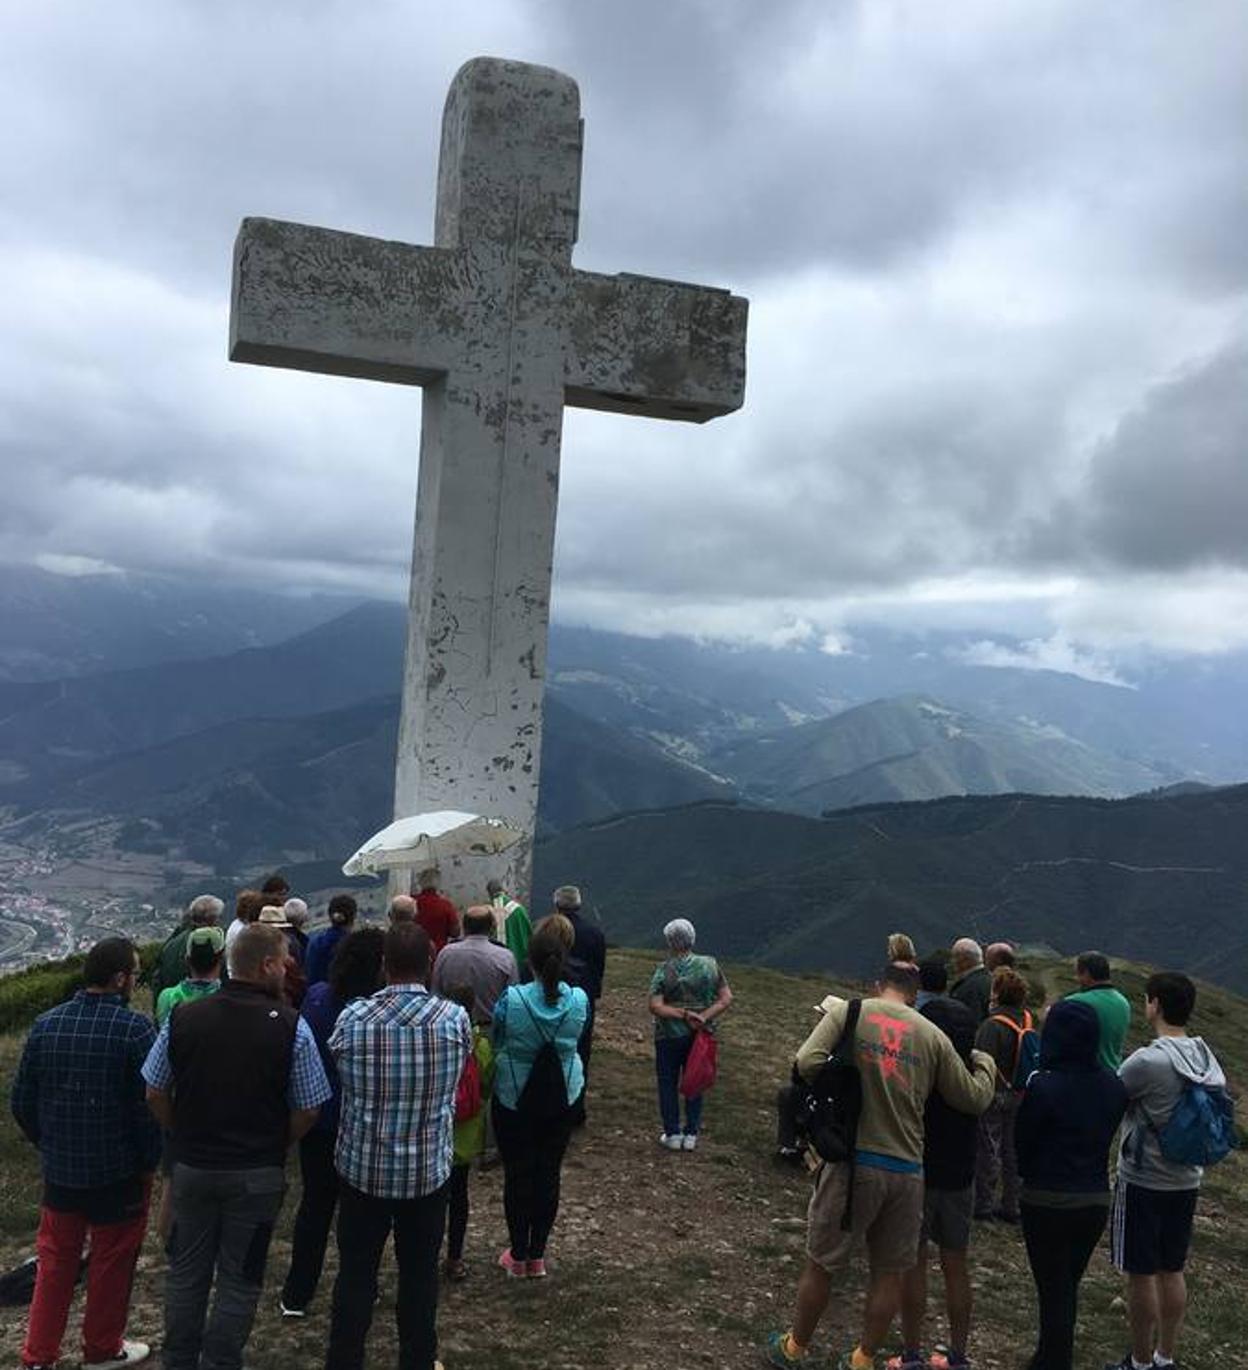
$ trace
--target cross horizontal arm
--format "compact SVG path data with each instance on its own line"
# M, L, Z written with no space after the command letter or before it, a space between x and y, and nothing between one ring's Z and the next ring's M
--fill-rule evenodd
M244 218L235 245L229 354L230 360L416 385L432 383L453 365L466 292L460 279L463 267L453 252L268 219Z
M740 408L744 400L747 300L724 291L628 274L609 276L577 271L571 288L569 340L565 371L565 401L573 406L702 423Z

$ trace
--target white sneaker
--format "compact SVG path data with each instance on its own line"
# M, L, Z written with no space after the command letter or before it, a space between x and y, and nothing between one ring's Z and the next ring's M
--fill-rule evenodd
M685 1140L681 1134L665 1134L660 1135L659 1141L660 1145L672 1151L679 1151L683 1149Z
M125 1370L148 1359L151 1353L150 1345L141 1342L124 1340L117 1356L103 1361L84 1362L84 1370Z
M696 1148L697 1142L697 1134L684 1134L682 1138L682 1146L684 1151L692 1151Z

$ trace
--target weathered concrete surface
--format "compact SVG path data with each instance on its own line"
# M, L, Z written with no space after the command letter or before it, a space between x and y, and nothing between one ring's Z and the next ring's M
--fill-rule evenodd
M452 897L478 899L487 874L498 874L527 901L531 838L536 820L543 693L563 405L701 422L731 412L743 404L747 302L726 292L630 275L606 276L576 271L571 264L579 211L582 134L577 86L551 69L485 58L467 62L452 82L443 119L434 248L424 248L269 220L245 219L236 244L229 353L236 360L425 386L407 654L396 778L395 817L443 807L477 811L509 820L530 838L489 869L443 870Z

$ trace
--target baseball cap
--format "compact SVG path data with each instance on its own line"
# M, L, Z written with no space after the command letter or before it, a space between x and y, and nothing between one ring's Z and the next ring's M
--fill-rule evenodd
M214 955L224 951L226 942L225 933L218 927L210 926L193 929L187 940L187 951L200 947L210 947Z

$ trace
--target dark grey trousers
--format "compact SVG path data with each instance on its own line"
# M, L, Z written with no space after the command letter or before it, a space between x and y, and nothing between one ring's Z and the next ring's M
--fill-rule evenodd
M169 1264L166 1288L163 1370L240 1370L263 1282L269 1245L285 1192L285 1176L282 1168L266 1167L245 1170L211 1171L177 1164L173 1173L173 1224L168 1248ZM215 1275L215 1290L210 1313L208 1305Z
M976 1217L987 1217L998 1211L1015 1220L1019 1217L1020 1182L1015 1147L1015 1123L1021 1095L1012 1090L998 1090L990 1107L979 1119L976 1162L974 1209ZM999 1203L996 1197L1000 1187Z

